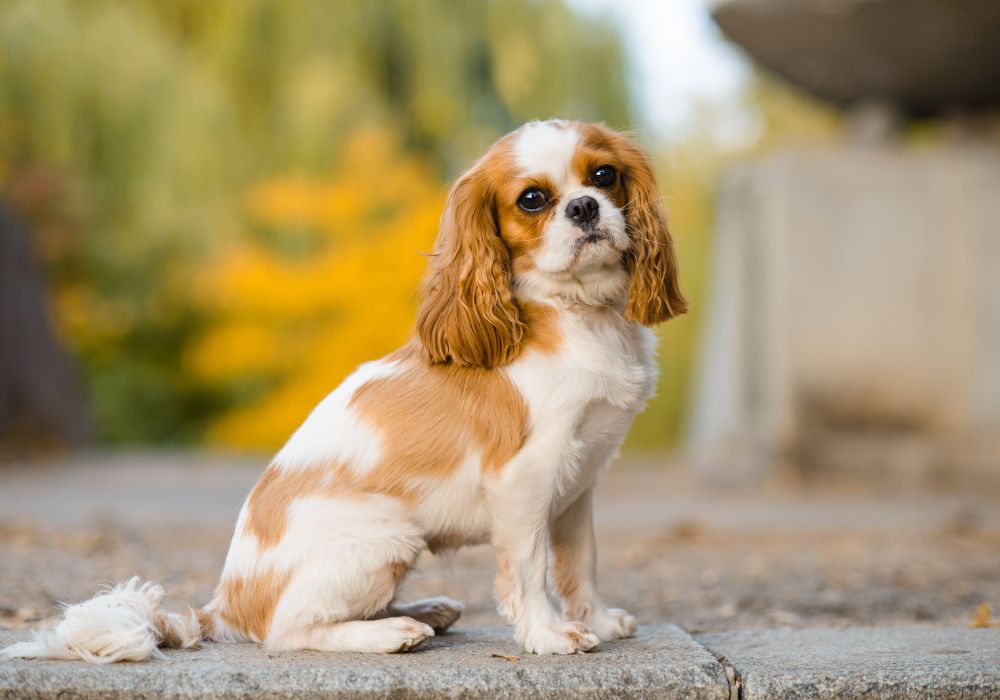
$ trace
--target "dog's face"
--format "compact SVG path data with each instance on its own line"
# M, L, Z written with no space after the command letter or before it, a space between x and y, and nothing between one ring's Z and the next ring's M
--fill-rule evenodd
M536 271L555 276L589 272L610 268L621 269L620 260L630 246L624 212L627 202L622 173L626 166L623 157L596 127L582 128L569 124L547 122L527 124L513 136L505 148L498 148L493 165L501 172L495 173L498 232L511 251L516 276Z
M525 331L517 300L518 294L563 299L587 304L623 307L626 319L650 326L687 310L679 289L674 250L649 160L632 141L603 125L561 121L531 122L498 141L454 186L449 195L425 290L427 296L419 314L417 329L428 360L483 367L507 364L516 357Z

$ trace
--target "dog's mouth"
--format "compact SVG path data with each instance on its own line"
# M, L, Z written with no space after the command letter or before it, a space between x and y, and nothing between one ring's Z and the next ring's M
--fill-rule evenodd
M605 243L613 247L614 243L611 235L606 229L594 229L586 231L584 235L576 239L573 246L572 256L574 260L578 257L583 248L594 244Z

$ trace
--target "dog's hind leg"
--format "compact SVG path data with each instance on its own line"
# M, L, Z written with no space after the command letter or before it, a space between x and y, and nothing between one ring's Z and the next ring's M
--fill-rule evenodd
M391 617L382 616L394 594L396 585L412 561L398 561L372 567L364 556L357 559L342 559L337 563L313 565L298 573L286 592L276 610L270 633L264 643L266 648L273 651L307 649L338 652L387 653L408 651L435 634L433 627L403 613L391 613Z
M408 617L389 617L381 619L326 623L295 631L287 631L267 640L267 648L274 651L308 649L335 652L392 653L408 651L434 635L434 630L428 625Z
M263 644L269 650L305 649L386 653L409 650L434 633L430 626L406 616L385 617L385 613L395 595L397 585L425 546L420 530L409 521L400 505L391 499L369 497L361 499L318 499L296 503L287 534L274 552L267 554L275 564L286 563L289 577L277 603Z

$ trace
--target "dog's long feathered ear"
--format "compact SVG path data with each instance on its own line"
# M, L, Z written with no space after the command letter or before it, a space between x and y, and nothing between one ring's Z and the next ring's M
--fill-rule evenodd
M616 146L624 161L625 169L623 175L627 201L625 215L632 241L632 248L624 259L630 276L630 282L625 313L626 318L646 326L654 325L686 312L688 307L679 285L675 248L650 162L642 150L627 138L617 135Z
M491 367L508 364L517 356L525 330L511 291L512 270L509 252L499 233L495 202L484 175L475 167L459 179L448 195L424 288L424 300L418 312L417 331L425 358L432 363L453 363L460 366Z

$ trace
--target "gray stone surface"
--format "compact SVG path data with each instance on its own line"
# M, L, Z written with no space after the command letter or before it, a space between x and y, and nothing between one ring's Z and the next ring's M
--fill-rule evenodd
M826 484L754 491L696 485L679 466L656 457L647 462L632 458L614 466L602 479L595 504L599 583L608 603L629 610L643 624L670 623L702 631L855 625L888 626L917 623L966 626L981 602L1000 603L1000 557L982 555L1000 551L1000 492L981 489L950 492L867 491ZM57 602L77 602L93 595L99 586L139 575L163 583L172 604L204 605L217 584L238 508L267 459L251 457L232 463L198 452L150 454L123 452L0 466L0 627L16 628L58 615ZM501 627L492 596L495 556L489 545L467 548L444 557L424 556L403 585L402 601L446 594L466 604L463 627Z
M809 474L846 474L898 484L942 483L955 478L1000 483L1000 311L1000 287L995 282L1000 263L1000 219L995 215L1000 184L1000 148L983 143L922 149L897 145L783 152L740 164L730 171L719 193L710 306L707 310L694 406L690 420L692 456L700 473L726 483L759 478L769 468L788 459Z
M1000 697L1000 629L948 629L910 626L901 628L874 628L749 631L699 635L697 639L738 672L742 700L796 698L995 698Z
M98 667L79 662L20 660L0 663L0 698L58 698L62 700L135 697L178 698L214 697L303 698L345 696L374 698L470 697L637 698L643 697L729 698L729 687L723 669L712 655L676 626L664 625L642 627L635 639L603 644L598 652L568 657L539 657L520 654L506 629L464 629L432 639L412 653L386 656L308 652L269 654L252 644L211 644L198 651L168 651L166 660ZM0 646L25 638L25 633L0 632ZM511 661L494 655L518 657Z

